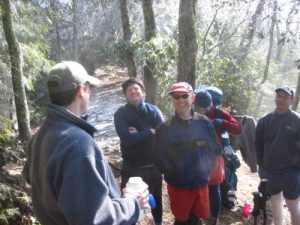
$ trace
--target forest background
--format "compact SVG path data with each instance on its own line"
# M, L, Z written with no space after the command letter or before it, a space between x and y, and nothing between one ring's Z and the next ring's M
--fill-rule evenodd
M24 158L23 147L31 136L31 128L38 125L45 114L45 108L47 101L45 83L46 75L52 65L62 60L73 60L82 63L91 75L98 68L105 65L108 73L119 67L127 68L128 76L141 77L145 83L148 102L156 104L168 116L173 111L166 97L169 85L177 81L188 81L196 88L203 85L211 85L219 87L224 93L223 106L236 115L248 115L258 118L273 109L274 88L284 85L290 85L296 92L293 109L297 110L300 95L299 72L300 59L299 55L300 25L300 0L89 0L0 0L1 12L0 41L0 154L4 161L4 150L8 147L14 152L19 152L16 157Z

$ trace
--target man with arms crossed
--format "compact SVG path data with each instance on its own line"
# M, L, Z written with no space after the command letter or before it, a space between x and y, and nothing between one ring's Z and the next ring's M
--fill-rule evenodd
M114 115L114 120L116 131L120 139L120 145L123 159L123 163L121 173L121 188L125 187L129 177L140 176L149 187L150 193L154 196L156 203L156 208L151 210L155 224L159 225L162 224L162 175L156 168L153 163L153 152L152 152L155 130L163 121L163 117L161 111L155 106L144 101L145 95L145 90L143 82L137 78L130 78L122 84L122 89L127 101L125 105L119 108Z

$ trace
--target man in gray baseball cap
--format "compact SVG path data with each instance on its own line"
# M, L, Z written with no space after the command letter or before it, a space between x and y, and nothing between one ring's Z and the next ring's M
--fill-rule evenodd
M270 202L274 223L280 225L284 223L283 207L284 201L289 211L291 220L291 225L300 225L300 149L300 115L291 109L293 103L294 93L292 89L287 86L275 89L275 107L274 111L259 119L256 128L256 139L255 137L257 163L259 166L259 178L268 180L268 191L271 196Z
M143 193L132 196L121 197L121 193L110 168L107 163L99 146L93 138L96 129L80 117L87 112L91 93L90 85L99 86L99 80L87 73L83 66L76 62L65 61L55 65L48 74L47 83L50 100L46 118L39 130L33 137L27 150L27 161L23 171L25 178L32 188L32 197L34 210L41 223L47 225L58 225L76 224L81 225L116 224L132 225L138 220L140 208L147 207L147 190Z
M101 85L99 79L89 75L88 74L84 67L80 64L76 62L70 61L63 61L63 62L56 64L51 70L48 75L47 80L49 93L55 93L68 91L76 89L80 84L90 83L88 84L92 85L97 86Z
M292 98L294 97L294 92L290 87L286 86L283 87L282 87L275 89L276 94L277 93L280 92L284 92L293 97Z

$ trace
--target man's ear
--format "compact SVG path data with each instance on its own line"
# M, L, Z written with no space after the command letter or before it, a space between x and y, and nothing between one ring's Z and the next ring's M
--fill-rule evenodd
M77 91L77 96L79 97L83 97L84 95L84 86L83 85L79 85Z
M195 100L195 94L192 94L191 99L193 103Z

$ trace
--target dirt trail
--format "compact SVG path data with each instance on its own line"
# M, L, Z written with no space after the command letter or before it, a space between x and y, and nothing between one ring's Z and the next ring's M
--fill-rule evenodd
M115 72L106 73L104 69L98 69L96 72L96 76L100 78L102 84L101 87L94 90L94 96L92 96L89 121L98 128L99 131L96 135L96 140L98 141L108 160L112 166L118 181L119 179L119 174L116 168L120 168L121 163L121 159L119 147L119 139L116 134L113 122L113 114L118 108L126 102L122 92L120 84L127 79L127 75L124 70L120 69L113 71ZM246 201L252 205L253 205L252 198L252 192L256 191L259 181L257 173L251 173L249 168L242 160L238 151L239 156L242 164L238 171L238 178L237 203L235 208L231 210L222 209L220 220L220 225L232 225L253 224L253 218L250 216L248 220L242 218L241 213L242 207ZM164 186L163 194L164 204L163 224L168 225L173 224L174 219L169 207L168 196ZM150 214L147 214L145 220L138 222L141 225L153 224ZM268 225L272 224L269 207L269 202L268 204L268 212L269 218L267 223ZM285 216L286 220L285 225L290 225L288 218L287 210L285 208ZM260 218L258 224L262 224L262 219Z

